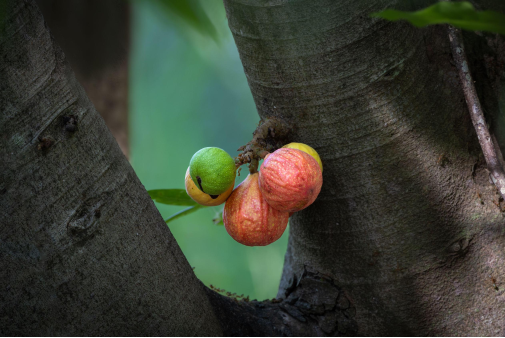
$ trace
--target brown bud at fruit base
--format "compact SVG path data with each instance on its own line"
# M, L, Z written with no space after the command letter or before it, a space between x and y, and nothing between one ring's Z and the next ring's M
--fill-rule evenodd
M317 161L310 155L298 149L286 148L281 148L269 155L264 161L260 169L259 180L259 186L263 196L270 206L278 210L288 212L297 212L307 207L315 201L322 187L322 171Z
M264 246L272 243L281 237L287 226L289 215L287 212L283 212L276 210L269 206L262 196L258 186L258 173L248 175L248 176L233 192L226 202L223 214L223 221L226 229L230 236L240 243L249 246Z

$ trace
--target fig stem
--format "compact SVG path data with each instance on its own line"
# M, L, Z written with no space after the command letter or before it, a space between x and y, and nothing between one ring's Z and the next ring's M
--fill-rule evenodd
M266 156L267 154L268 156L269 152L265 150L261 150L263 151L258 152L258 156L262 159L264 159Z
M242 164L250 163L249 170L252 173L257 172L258 163L260 159L262 159L270 152L272 152L281 147L288 142L293 127L284 121L278 118L267 118L260 121L259 125L253 133L253 139L245 145L238 148L237 150L242 152L234 159L236 168L239 168Z
M253 158L250 163L249 166L249 171L251 175L258 172L258 170L259 160L257 158Z

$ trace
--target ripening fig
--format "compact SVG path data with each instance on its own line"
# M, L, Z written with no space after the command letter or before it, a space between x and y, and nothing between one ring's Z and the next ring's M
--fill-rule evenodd
M321 171L323 171L323 167L322 162L319 155L313 148L308 145L301 143L292 142L283 146L282 148L288 148L297 149L305 152L312 156L318 163L321 169Z
M191 177L196 186L203 192L210 195L219 195L228 190L230 186L234 183L236 175L236 169L234 160L227 152L219 148L213 147L207 147L196 152L191 159L189 168Z
M259 179L259 187L264 198L271 207L280 211L289 212L296 212L307 207L315 201L322 187L322 171L317 161L312 156L301 150L289 148L280 148L266 157L260 168Z
M189 167L187 168L185 179L185 186L187 194L191 197L191 199L198 203L202 205L209 206L216 206L224 203L229 196L233 191L235 179L233 182L225 192L218 195L210 195L203 192L196 186L192 179L190 175Z
M258 173L254 173L249 175L232 193L226 201L223 213L223 221L226 229L230 236L240 243L249 246L264 246L272 243L281 237L287 226L289 216L289 212L282 212L272 208L263 198L258 186Z

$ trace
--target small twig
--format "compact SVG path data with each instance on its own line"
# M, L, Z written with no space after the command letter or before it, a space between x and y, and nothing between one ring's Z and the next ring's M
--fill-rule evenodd
M449 36L453 57L456 64L463 89L466 101L476 133L484 155L492 181L498 189L501 197L505 199L505 173L499 160L496 149L487 126L482 112L482 108L479 100L469 68L462 40L461 30L449 25Z

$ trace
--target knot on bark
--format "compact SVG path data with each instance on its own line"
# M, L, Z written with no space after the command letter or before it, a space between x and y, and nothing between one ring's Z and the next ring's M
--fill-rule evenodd
M67 231L69 236L78 238L79 239L92 238L97 230L99 220L102 215L102 211L101 209L108 201L110 197L110 193L102 193L99 197L89 198L82 202L75 210L67 223Z
M71 115L67 116L63 116L62 120L64 127L65 131L72 133L77 131L77 127L78 117L75 115Z
M46 151L55 143L54 139L50 136L44 136L46 137L39 136L38 139L39 142L37 148L42 151Z

